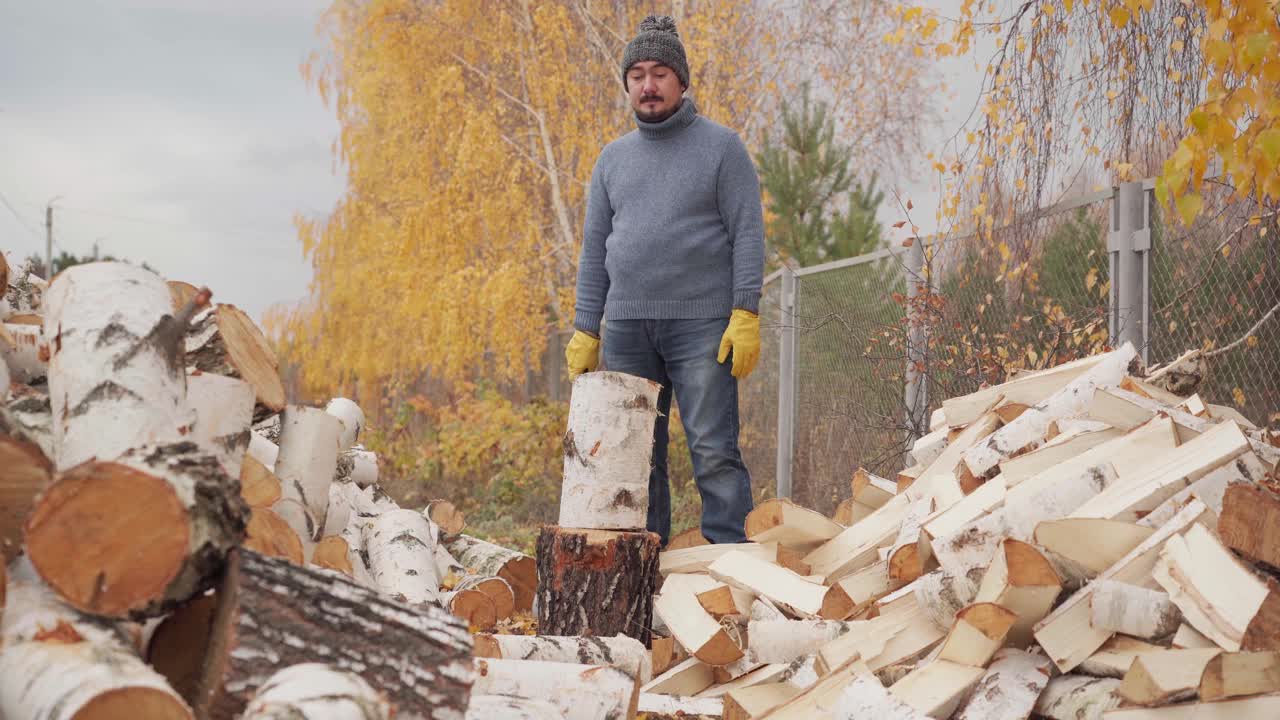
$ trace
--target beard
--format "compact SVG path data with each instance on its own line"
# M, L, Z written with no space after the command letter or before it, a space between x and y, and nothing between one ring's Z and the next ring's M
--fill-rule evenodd
M676 113L680 107L680 103L678 102L668 108L656 109L652 110L640 108L635 110L637 117L644 122L655 123L664 121ZM642 98L640 103L643 107L644 102L651 98Z

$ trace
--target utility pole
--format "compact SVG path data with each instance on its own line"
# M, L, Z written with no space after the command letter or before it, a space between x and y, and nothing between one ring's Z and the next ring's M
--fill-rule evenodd
M56 196L46 203L46 265L45 272L47 277L43 278L47 281L51 279L53 274L52 256L53 242L53 203L62 196Z

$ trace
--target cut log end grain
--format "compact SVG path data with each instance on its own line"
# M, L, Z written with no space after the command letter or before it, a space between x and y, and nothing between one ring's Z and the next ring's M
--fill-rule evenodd
M493 601L485 594L477 590L469 590L465 589L453 591L442 595L442 603L450 612L466 621L469 627L474 630L487 630L492 629L497 619L496 611Z
M515 609L515 596L509 583L504 579L497 577L466 576L458 582L455 589L473 589L485 594L493 603L496 616L499 619L510 617Z
M266 556L283 558L295 564L304 564L304 551L302 542L298 535L288 523L273 511L265 507L253 507L247 527L244 547Z
M424 512L431 521L438 526L444 536L455 536L461 534L466 527L465 515L451 502L446 500L434 500L429 502Z
M193 285L187 282L171 280L167 282L172 300L172 309L176 312L182 309L197 296L199 290Z
M187 363L202 371L230 375L244 380L253 386L258 405L272 412L278 412L285 407L286 399L284 388L279 375L277 360L261 331L245 313L233 305L219 304L205 315L196 317L187 340Z
M671 551L700 546L709 545L710 543L702 534L700 527L693 527L678 534L672 537L663 551Z
M252 456L246 454L242 460L240 477L241 485L241 495L251 507L269 507L281 498L281 486L279 478L261 462Z
M312 553L311 562L318 567L334 570L340 572L349 577L354 577L354 570L351 562L349 545L342 536L328 536L317 543Z
M200 679L206 649L208 645L217 603L215 593L206 593L178 607L158 625L149 642L146 657L148 663L167 680L174 690L189 702L193 702Z
M538 568L534 559L521 553L463 534L446 542L447 549L468 571L480 576L500 577L509 584L515 596L515 609L519 612L531 610L538 586Z
M0 560L6 563L16 557L22 545L23 527L38 494L46 489L52 480L53 466L36 445L5 435L0 435L0 492Z
M190 720L192 716L191 712L184 702L161 689L140 687L125 687L99 695L80 708L74 716L74 720L118 720L123 717L133 720Z
M185 507L167 481L131 467L108 462L90 462L69 470L40 498L28 522L26 536L27 551L43 579L71 606L92 613L118 617L162 594L184 564L191 533Z

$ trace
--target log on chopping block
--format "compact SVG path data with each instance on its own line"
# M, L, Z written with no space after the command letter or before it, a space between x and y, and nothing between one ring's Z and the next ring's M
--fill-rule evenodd
M302 663L282 668L264 683L248 706L241 720L348 720L390 720L394 711L385 698L358 675L348 671L343 671L322 663Z
M551 635L631 636L648 646L653 617L653 596L657 587L660 538L656 533L583 530L544 526L537 541L538 615L540 632Z
M539 635L535 636L499 634L477 634L475 638L475 657L522 660L530 660L612 666L620 669L643 685L649 683L653 677L652 660L649 650L638 640L629 636L596 637Z
M201 371L238 378L247 381L254 389L256 400L255 418L260 419L285 408L286 398L275 355L261 331L248 315L232 304L217 304L193 318L185 340L185 362L188 367Z
M436 607L413 608L354 584L337 573L295 565L242 549L232 552L218 592L218 601L195 709L199 716L219 720L230 720L241 714L252 697L279 667L324 658L337 669L353 671L384 694L397 710L397 718L455 718L463 715L474 677L471 636L462 620Z
M5 468L0 474L0 564L4 564L16 557L22 545L24 525L38 495L46 489L52 481L53 465L37 445L12 435L0 434L0 468Z
M436 602L439 591L439 581L434 554L436 529L421 513L408 509L398 509L378 515L364 525L364 545L374 580L381 591L397 600L413 605Z
M564 442L563 478L559 520L560 527L627 530L645 528L648 505L648 480L660 385L644 378L617 372L602 371L583 374L574 383Z
M124 263L103 262L74 266L58 274L45 297L45 338L50 350L48 374L53 423L54 465L64 470L91 459L112 460L128 450L150 443L177 441L191 428L192 420L186 398L186 376L180 351L187 318L171 315L171 300L166 282L149 270Z
M531 610L538 585L538 571L535 559L523 554L464 534L446 542L446 548L461 564L474 574L485 577L499 577L507 581L515 595L515 610L519 612Z
M473 692L483 695L500 695L547 700L560 710L566 720L632 720L636 715L640 687L635 679L618 668L573 663L483 658L475 658L476 676Z
M62 603L44 586L29 565L19 561L14 568L0 635L0 714L8 720L112 720L125 717L146 720L190 720L193 716L189 707L159 674L139 658L123 632L116 626L81 614Z
M216 580L227 552L243 540L250 511L240 496L236 481L227 476L215 456L203 453L195 443L185 442L136 448L110 462L87 462L63 473L38 500L27 522L25 541L33 565L50 587L72 606L85 612L111 617L154 617L210 587Z
M196 416L190 439L218 458L229 476L237 477L241 475L242 460L250 439L249 425L252 418L254 399L252 387L242 380L208 373L197 372L187 377L187 403Z
M281 443L273 471L281 482L281 498L271 508L292 526L306 544L319 540L322 536L329 503L329 492L336 466L339 440L343 427L339 419L319 409L290 404L282 414Z

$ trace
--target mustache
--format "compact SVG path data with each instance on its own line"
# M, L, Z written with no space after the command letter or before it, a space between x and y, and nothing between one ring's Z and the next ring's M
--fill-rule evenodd
M640 98L639 102L654 101L661 101L662 97L658 95L645 95Z

